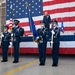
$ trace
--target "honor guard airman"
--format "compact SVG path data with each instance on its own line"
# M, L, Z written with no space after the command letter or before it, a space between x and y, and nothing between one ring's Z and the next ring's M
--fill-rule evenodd
M2 35L2 39L1 43L2 47L2 59L4 59L0 62L7 62L8 60L8 48L10 44L11 35L8 31L8 26L4 26L4 31Z
M37 30L38 34L38 38L37 36L38 40L38 46L39 54L39 58L40 64L38 65L42 66L40 65L44 66L45 65L46 55L46 50L47 40L46 36L47 28L45 28L44 23L41 23L41 28L40 28Z
M52 20L52 32L51 30L53 37L50 38L54 40L51 41L53 41L52 52L52 56L53 62L52 66L55 67L59 66L58 65L58 55L59 51L60 39L60 30L57 26L57 21L56 20Z
M18 20L14 20L14 24L12 30L13 41L14 53L14 59L13 63L18 63L19 61L19 48L21 37L21 31L19 25L18 27L19 21Z
M48 16L48 12L45 12L45 14L43 18L43 22L45 26L45 29L46 27L49 31L50 22L51 24L51 18L49 14Z

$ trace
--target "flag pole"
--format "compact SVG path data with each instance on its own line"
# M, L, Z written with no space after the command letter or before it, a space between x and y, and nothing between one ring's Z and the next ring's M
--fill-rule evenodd
M12 53L13 48L13 44L12 40L13 42L13 37L11 35L11 56L12 58L12 54L13 52ZM12 20L12 24L13 22L13 15L12 4L10 7L12 17L11 15ZM12 29L11 32L12 34Z
M32 32L33 38L33 42L35 42L37 35L37 33L35 25L31 14L30 11L29 5L27 1L26 0L25 4L28 10L28 16L30 27L30 31Z
M28 2L26 0L25 4L28 10L28 11L29 15L28 13L29 17L30 17L30 10ZM30 28L31 32L33 32L32 29L32 24L31 26L32 22L31 24L31 18L30 20ZM34 42L34 37L33 40ZM33 36L33 33L32 34Z
M28 3L29 2L25 2L26 7L28 8L28 12L29 14L28 14L30 18L30 10ZM30 21L30 25L32 30L32 24L31 26L32 22L31 24L31 18Z
M53 42L54 34L52 32L51 41L51 51L53 48Z
M52 33L51 40L51 47L53 50L53 35Z

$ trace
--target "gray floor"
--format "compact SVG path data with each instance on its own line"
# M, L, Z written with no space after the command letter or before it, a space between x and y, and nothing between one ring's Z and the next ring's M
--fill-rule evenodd
M65 56L63 55L59 57L59 62L58 67L52 67L51 64L52 66L52 61L51 56L47 56L46 63L46 65L44 66L39 66L39 62L33 63L33 64L18 71L13 73L14 74L5 74L8 73L13 70L18 68L19 67L24 65L28 63L37 59L38 59L38 56L36 55L26 55L24 56L20 56L20 62L17 64L13 64L12 62L13 60L14 59L9 56L9 61L5 63L0 62L0 75L75 75L75 56ZM1 61L1 57L0 55L0 59Z

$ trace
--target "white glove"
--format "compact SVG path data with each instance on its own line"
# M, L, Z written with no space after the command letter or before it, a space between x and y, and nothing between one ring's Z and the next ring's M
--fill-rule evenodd
M52 44L53 44L53 41L49 42Z
M56 34L55 33L52 29L51 33L52 31L52 34Z
M52 26L50 23L50 28L51 30Z
M1 37L4 37L3 33L2 35L1 33Z
M11 35L12 38L13 34L13 32Z
M8 32L11 33L13 31L9 29Z
M38 39L39 39L39 37L35 38Z

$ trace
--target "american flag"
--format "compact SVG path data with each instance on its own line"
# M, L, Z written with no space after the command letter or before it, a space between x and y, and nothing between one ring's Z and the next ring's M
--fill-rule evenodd
M58 22L58 26L61 27L61 22L63 19L64 25L64 32L65 30L64 34L62 33L61 32L61 36L65 37L64 36L68 37L66 36L70 35L70 36L74 35L75 29L75 0L10 0L6 0L6 24L9 24L10 17L11 11L10 12L10 7L12 4L13 12L13 19L17 19L21 22L20 23L19 25L23 27L25 31L25 34L29 35L30 34L30 30L28 17L27 8L25 4L26 1L29 3L29 6L31 10L30 10L34 21L37 29L40 28L40 22L43 18L43 15L46 10L50 15L52 20L53 19L56 19ZM61 43L60 47L63 48L70 48L68 47L72 48L75 48L75 46L72 44L75 44L75 40L71 41L61 41Z

